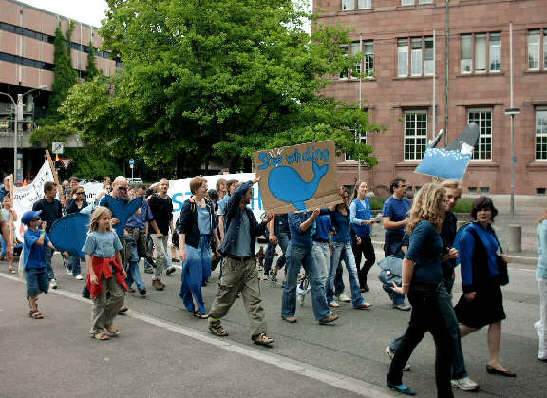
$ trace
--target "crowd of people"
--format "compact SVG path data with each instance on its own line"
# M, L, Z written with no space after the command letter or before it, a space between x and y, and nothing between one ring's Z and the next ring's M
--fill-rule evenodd
M141 184L132 187L124 177L104 178L104 190L92 204L86 202L84 189L73 176L66 189L66 199L57 200L58 186L52 182L44 184L44 198L36 202L20 221L26 226L23 253L30 316L35 319L44 318L37 305L37 296L57 287L51 260L55 248L48 238L49 229L56 220L68 214L86 212L90 214L89 232L84 247L87 276L83 278L79 256L65 255L66 272L79 280L86 280L84 294L93 300L93 310L90 337L105 341L121 333L113 324L116 314L125 312L124 292L148 294L140 270L140 258L144 259L144 272L153 272L152 288L163 291L162 275L176 272L173 262L179 260L182 266L179 295L185 309L199 319L208 319L208 331L220 337L229 335L221 322L238 297L242 298L252 328L251 337L254 344L271 346L275 341L268 333L259 285L261 280L277 281L284 268L280 315L287 323L297 323L296 306L310 291L313 314L318 324L330 324L340 318L335 309L347 301L356 310L370 310L373 306L364 298L369 289L369 273L376 260L371 234L371 225L382 221L385 232L384 259L378 263L381 270L379 278L395 310L411 311L408 329L385 349L391 360L386 386L404 394L415 395L414 391L403 383L403 371L409 369L408 359L427 331L434 336L436 351L435 377L439 397L453 397L452 387L472 392L480 387L466 373L461 338L488 325L488 373L514 378L517 374L500 363L501 321L506 318L500 286L507 284L507 258L504 254L492 224L498 212L491 199L483 197L474 200L471 213L472 221L458 229L453 210L463 191L458 180L425 184L411 201L405 197L407 187L405 179L395 178L390 185L391 196L385 201L381 216L373 217L367 181L357 181L352 196L340 186L340 203L330 207L282 215L268 214L258 221L249 206L257 180L244 182L218 179L215 189L209 189L206 178L196 177L190 181L191 197L184 201L176 225L173 220L173 203L168 195L169 181L163 178L151 188ZM540 319L535 325L539 337L538 359L547 361L547 210L538 222L538 283L540 295ZM17 216L10 209L9 192L2 192L4 210L0 215L5 255L12 260L13 245L7 226ZM217 293L210 309L206 307L202 292L215 268L220 268ZM461 263L462 293L455 308L451 303L456 268ZM132 200L140 200L138 210L128 213L125 206ZM257 237L267 238L267 250L256 248ZM345 294L343 264L348 274L350 295ZM257 267L257 252L264 256L263 268ZM10 259L9 272L16 272Z

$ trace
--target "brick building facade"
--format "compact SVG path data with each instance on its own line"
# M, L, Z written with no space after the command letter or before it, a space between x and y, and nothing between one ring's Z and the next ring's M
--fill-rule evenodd
M313 11L319 15L317 24L338 25L349 29L351 41L347 47L349 53L364 52L364 62L354 67L368 75L365 79L352 78L351 71L341 74L323 93L349 103L357 103L361 92L363 107L368 111L371 122L387 126L387 132L368 132L365 139L372 147L380 165L370 169L363 168L361 175L374 187L385 185L395 176L404 176L413 187L421 186L431 178L412 173L422 156L427 140L433 136L433 75L436 70L435 130L445 129L449 141L454 140L471 120L480 124L481 130L480 142L463 181L466 192L510 193L511 157L511 118L503 113L510 105L510 21L513 25L513 58L514 106L521 109L515 124L516 194L544 194L547 186L547 0L450 0L447 7L446 0L313 0ZM345 161L338 164L343 184L353 184L357 174L357 162ZM448 19L448 53L446 43ZM448 90L445 82L448 73Z

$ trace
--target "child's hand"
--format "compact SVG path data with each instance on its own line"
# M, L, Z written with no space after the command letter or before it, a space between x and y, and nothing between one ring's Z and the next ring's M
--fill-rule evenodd
M90 280L92 284L98 285L99 283L97 276L98 275L92 274L94 275L90 275Z

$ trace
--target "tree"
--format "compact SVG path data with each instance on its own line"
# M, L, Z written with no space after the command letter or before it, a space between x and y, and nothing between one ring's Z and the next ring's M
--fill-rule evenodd
M87 61L88 59L87 74L86 80L89 81L93 80L94 78L100 74L100 70L97 68L95 58L95 50L92 42L90 40L89 47L89 51Z
M108 0L109 10L101 33L105 40L104 46L122 57L124 69L113 78L104 78L73 87L60 110L66 118L67 125L79 131L83 139L92 144L106 145L142 159L150 166L157 168L176 163L189 174L199 174L213 160L229 161L234 168L249 164L252 151L280 145L323 139L334 139L338 148L371 165L375 163L370 146L355 144L354 130L369 131L378 127L369 125L367 114L354 105L337 102L321 95L319 91L330 82L330 77L353 65L357 58L346 55L340 44L349 42L348 31L339 28L318 26L312 38L303 29L303 19L310 16L287 0L227 0L216 2L191 0L155 1L131 0Z

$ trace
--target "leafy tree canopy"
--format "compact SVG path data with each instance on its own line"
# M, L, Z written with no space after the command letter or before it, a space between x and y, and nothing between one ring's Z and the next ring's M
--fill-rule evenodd
M124 69L111 78L100 77L72 88L60 111L66 118L66 125L80 132L83 139L92 144L106 145L144 160L148 165L158 169L164 164L182 160L188 174L197 173L212 160L222 160L238 168L250 160L250 155L256 150L297 143L327 139L334 139L338 148L372 165L376 163L369 146L355 144L354 131L371 131L379 128L369 125L367 114L356 106L340 103L321 95L319 91L330 82L329 78L352 66L358 59L347 55L340 45L349 42L348 31L333 27L317 26L312 37L303 30L303 19L311 17L289 0L234 0L212 1L184 0L107 0L109 10L101 33L105 40L104 46L122 57Z

